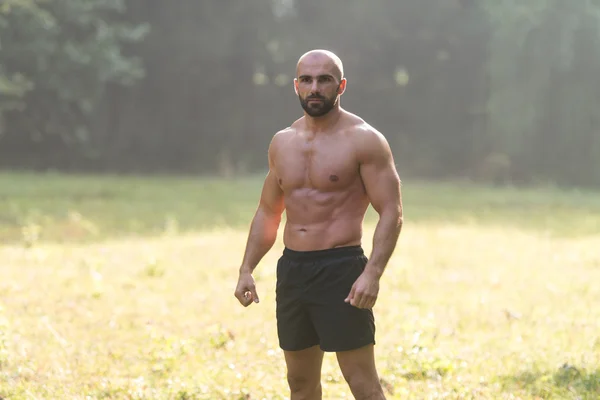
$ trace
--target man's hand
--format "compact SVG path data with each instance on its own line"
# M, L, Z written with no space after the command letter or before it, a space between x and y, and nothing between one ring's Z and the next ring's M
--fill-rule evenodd
M250 272L240 272L237 286L235 292L235 296L241 304L245 307L249 306L252 302L259 303L259 299L256 291L255 282Z
M366 309L372 308L375 304L378 296L379 288L379 278L367 270L365 270L356 280L348 296L345 300L346 303L349 303L357 308Z

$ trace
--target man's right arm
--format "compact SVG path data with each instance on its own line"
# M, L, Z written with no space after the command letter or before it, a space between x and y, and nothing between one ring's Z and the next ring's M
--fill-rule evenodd
M240 273L252 273L260 261L271 248L274 245L284 209L284 201L283 192L278 184L278 180L273 167L273 161L275 149L273 143L269 146L269 171L264 182L258 207L256 211L251 224L246 246L245 252L240 270Z
M256 289L252 273L260 261L271 248L274 244L284 208L284 199L283 192L280 187L273 166L273 158L274 148L273 141L269 147L269 171L265 179L258 207L252 220L242 264L240 268L237 286L234 294L243 306L247 307L253 302L259 303L259 298Z

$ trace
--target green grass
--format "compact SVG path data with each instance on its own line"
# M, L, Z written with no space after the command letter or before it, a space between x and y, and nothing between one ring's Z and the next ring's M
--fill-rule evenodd
M0 398L12 399L287 399L284 360L277 346L274 313L275 263L282 250L281 237L254 273L262 303L243 309L232 295L250 221L260 192L261 177L223 181L205 178L74 177L0 173ZM378 326L377 365L390 399L596 399L600 397L600 225L600 193L541 188L524 190L457 184L414 183L404 179L406 222L398 247L382 279L381 292L375 311ZM352 398L332 355L327 354L323 369L324 399ZM371 211L367 219L364 246L368 253L376 215Z
M167 232L185 233L224 227L246 230L256 207L262 184L262 176L224 181L210 178L188 178L166 177L157 178L123 177L66 176L49 174L0 173L0 241L36 240L55 241L96 241L119 236L161 235ZM464 183L434 184L406 181L404 185L405 212L408 224L441 223L511 227L542 232L557 236L577 236L600 232L600 192L564 191L553 188L528 189L483 187ZM366 218L367 223L374 222L376 216L371 209Z

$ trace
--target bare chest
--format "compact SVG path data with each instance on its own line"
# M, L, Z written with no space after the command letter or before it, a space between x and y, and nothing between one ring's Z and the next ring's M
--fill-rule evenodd
M359 168L352 146L348 143L342 143L332 140L316 140L308 141L299 139L291 141L281 148L275 161L275 170L282 188L287 191L299 188L311 188L323 191L335 191L344 189L356 181Z

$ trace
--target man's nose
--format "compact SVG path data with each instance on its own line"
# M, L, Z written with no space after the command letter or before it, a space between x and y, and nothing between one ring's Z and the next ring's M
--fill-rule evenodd
M311 92L314 94L318 94L319 90L318 80L314 80L311 85Z

